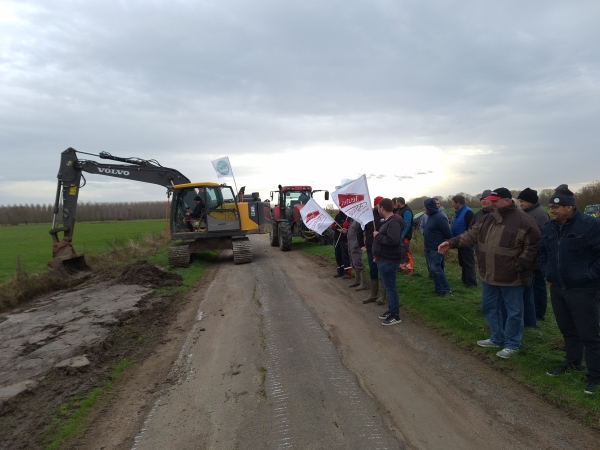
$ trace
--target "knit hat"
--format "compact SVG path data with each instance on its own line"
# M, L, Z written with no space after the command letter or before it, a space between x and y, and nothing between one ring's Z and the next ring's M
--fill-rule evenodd
M529 188L525 188L518 196L518 199L525 200L525 201L530 203L535 204L539 201L539 198L537 194L537 191Z
M435 198L429 198L424 201L424 206L428 212L432 213L435 212L439 211L438 207L437 206Z
M572 191L570 191L567 184L560 184L555 190L555 191L550 198L550 204L556 204L566 206L570 205L575 206L576 204L574 195Z
M378 197L375 197L374 202L374 206L378 206L376 205L385 197L380 196L376 196Z
M488 189L489 190L484 190L481 196L480 200L486 199L489 195L490 196L492 191Z
M486 200L494 201L503 198L512 199L512 195L510 191L506 188L502 187L501 188L493 189L495 190L490 193L490 195L486 197Z

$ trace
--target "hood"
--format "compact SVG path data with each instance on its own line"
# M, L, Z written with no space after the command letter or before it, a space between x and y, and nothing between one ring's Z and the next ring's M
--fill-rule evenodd
M438 207L437 207L435 199L431 198L428 199L424 201L424 205L428 213L435 213L439 211Z

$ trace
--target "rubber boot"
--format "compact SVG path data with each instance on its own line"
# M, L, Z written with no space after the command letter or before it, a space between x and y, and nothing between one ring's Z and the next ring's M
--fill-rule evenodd
M361 271L357 270L354 271L355 275L355 281L347 287L352 288L360 285L361 281Z
M365 269L356 272L360 275L359 279L360 283L358 287L354 290L356 291L368 290L369 286L367 278L367 274Z
M387 293L383 284L381 280L379 282L380 295L378 299L377 300L377 304L380 305L384 305L387 301Z
M363 304L367 304L373 302L374 302L378 299L379 289L379 285L378 280L371 280L370 283L370 296L365 299L361 300Z

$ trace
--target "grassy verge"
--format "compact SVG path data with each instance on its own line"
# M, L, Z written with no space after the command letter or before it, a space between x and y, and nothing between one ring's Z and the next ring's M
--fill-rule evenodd
M397 283L401 304L401 314L408 314L414 319L427 324L458 346L467 350L496 369L510 376L554 404L565 408L572 416L583 420L590 426L600 429L600 395L593 396L584 394L583 390L586 384L585 374L575 374L558 377L546 376L546 369L563 364L564 356L564 346L562 336L557 326L550 303L545 321L539 323L536 329L526 328L521 351L507 360L494 356L498 349L485 349L476 346L476 341L490 337L490 331L486 321L481 312L481 288L468 290L461 284L461 270L457 263L456 250L451 250L446 266L446 273L454 295L441 299L433 294L433 282L428 278L426 264L423 254L422 237L418 236L411 245L415 266L415 273L411 276L399 275ZM335 261L332 246L321 246L304 242L298 238L294 238L294 248Z
M125 359L115 365L109 379L105 381L86 395L82 397L75 397L60 405L53 421L47 428L48 434L52 436L49 440L50 442L45 448L48 450L58 450L64 441L81 435L85 429L85 420L90 411L98 401L102 395L111 390L116 382L122 377L125 372L133 363L131 360Z

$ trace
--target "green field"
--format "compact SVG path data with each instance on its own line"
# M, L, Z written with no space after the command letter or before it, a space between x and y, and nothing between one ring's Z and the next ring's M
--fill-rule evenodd
M21 268L28 273L36 273L45 271L46 264L52 257L52 238L48 232L51 228L51 224L36 224L34 225L4 226L0 227L0 247L2 251L0 255L0 285L15 275L17 264L17 254L21 255ZM115 236L117 245L124 243L129 239L135 240L138 234L141 240L144 234L161 232L165 226L165 220L142 220L140 221L98 222L87 222L77 223L74 239L74 246L77 252L83 251L85 242L86 254L96 254L105 252L111 249Z

